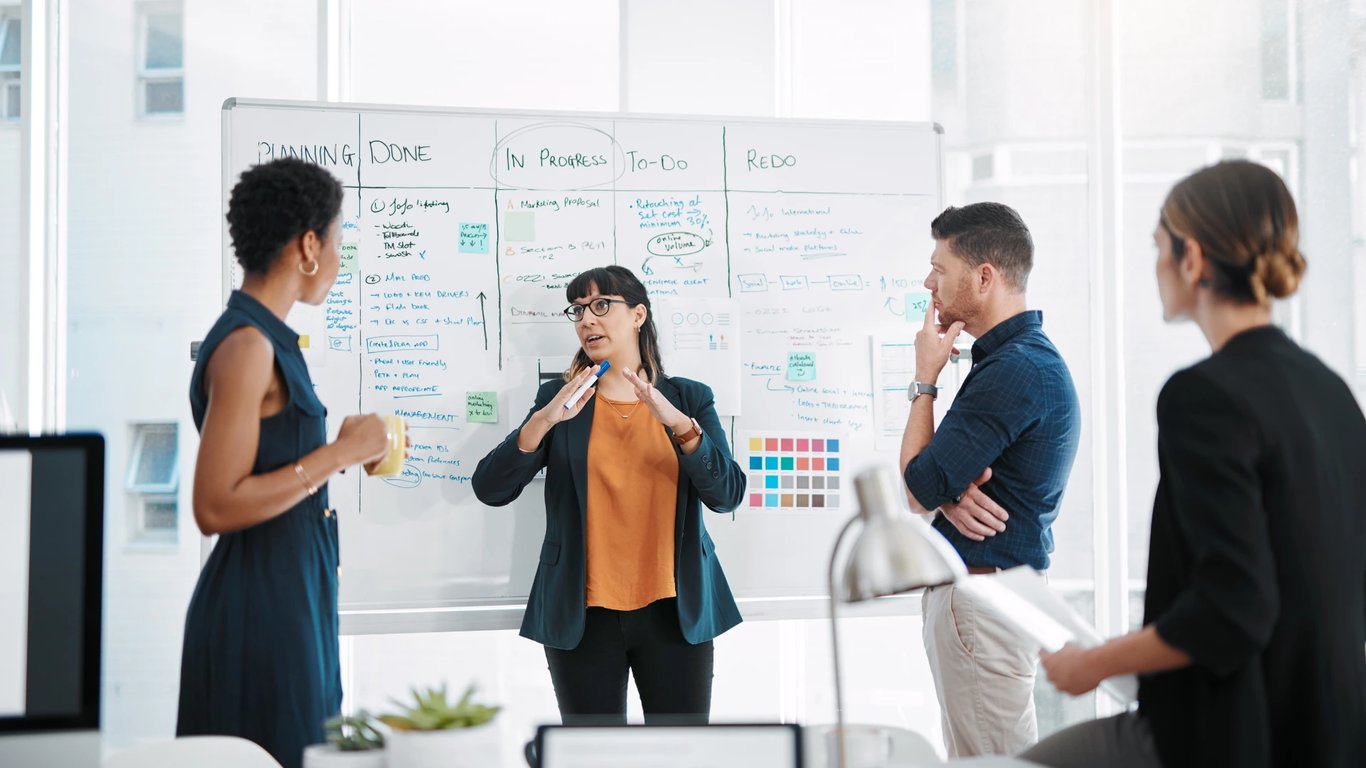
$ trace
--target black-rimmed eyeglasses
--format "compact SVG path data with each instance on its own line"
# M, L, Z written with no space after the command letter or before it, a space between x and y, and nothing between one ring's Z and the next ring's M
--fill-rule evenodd
M563 310L564 315L573 322L580 322L584 315L585 308L590 309L595 316L605 316L613 303L630 304L630 302L621 299L597 298L586 304L572 303Z

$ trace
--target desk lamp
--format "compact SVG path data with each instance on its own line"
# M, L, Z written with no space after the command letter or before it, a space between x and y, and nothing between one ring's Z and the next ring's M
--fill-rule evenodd
M845 766L845 729L838 638L838 607L840 603L855 603L923 588L949 584L968 575L962 559L943 536L917 515L910 512L904 482L887 466L876 466L862 472L854 479L860 511L841 528L832 552L829 570L830 607L840 768ZM846 561L842 579L837 579L836 567L842 542L851 529L861 521L862 526Z

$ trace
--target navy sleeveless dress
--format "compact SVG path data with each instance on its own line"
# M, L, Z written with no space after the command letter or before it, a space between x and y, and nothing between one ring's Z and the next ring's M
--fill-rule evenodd
M187 614L182 656L177 735L232 735L246 738L264 747L286 768L299 768L304 746L324 741L323 721L340 711L342 693L339 668L337 588L338 538L336 517L327 507L327 486L277 517L247 529L220 535L199 577ZM260 437L252 473L261 474L287 466L326 443L325 410L315 395L296 333L254 298L238 290L231 295L226 309L203 341L191 381L190 398L195 426L201 430L208 400L203 376L218 344L233 331L246 325L259 329L274 346L275 364L288 390L289 402L281 412L260 421Z

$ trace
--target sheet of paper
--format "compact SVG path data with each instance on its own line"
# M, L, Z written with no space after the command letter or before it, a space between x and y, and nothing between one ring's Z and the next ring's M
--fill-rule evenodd
M740 346L741 330L739 303L732 299L710 298L691 298L686 301L663 298L654 302L655 320L666 373L692 378L709 385L714 394L716 412L721 416L737 416L741 414L740 398L742 359ZM814 378L814 362L809 369Z
M1103 641L1094 628L1052 590L1040 574L1027 566L1021 566L991 575L972 576L956 584L956 588L961 589L988 604L1020 633L1035 640L1045 651L1054 652L1070 641L1082 647L1099 646ZM1133 674L1108 678L1100 687L1116 700L1125 705L1133 703L1137 696L1138 680Z

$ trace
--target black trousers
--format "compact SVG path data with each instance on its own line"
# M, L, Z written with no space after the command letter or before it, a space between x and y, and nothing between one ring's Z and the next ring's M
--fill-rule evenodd
M676 598L666 598L634 611L618 611L597 607L588 607L584 635L579 645L570 651L545 648L550 673L563 723L626 723L628 669L634 676L647 723L707 723L709 718L714 659L713 641L693 645L684 640L678 619Z

